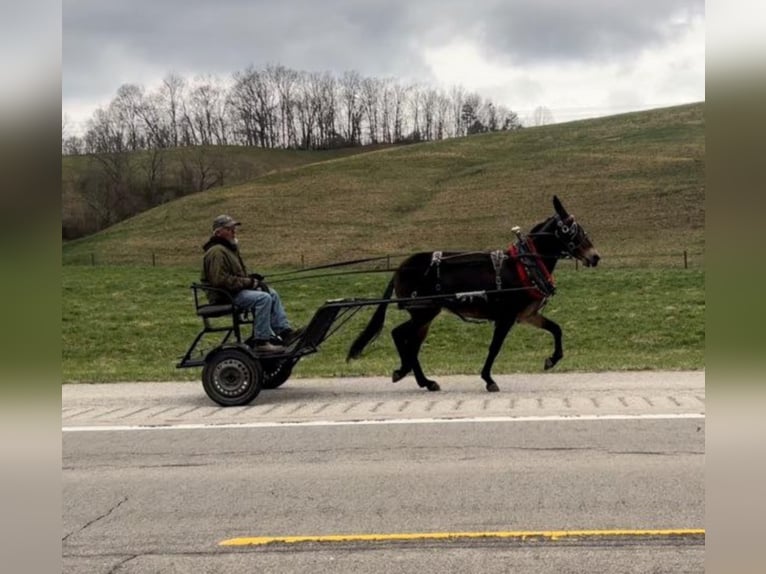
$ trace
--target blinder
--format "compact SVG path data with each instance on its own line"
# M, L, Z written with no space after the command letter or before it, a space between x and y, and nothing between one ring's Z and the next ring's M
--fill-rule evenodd
M562 220L560 216L556 215L555 218L557 228L554 232L555 237L565 244L569 254L574 255L574 250L578 248L583 242L585 238L585 234L580 234L580 230L578 225L573 216L571 215L564 220ZM574 241L580 235L579 241Z

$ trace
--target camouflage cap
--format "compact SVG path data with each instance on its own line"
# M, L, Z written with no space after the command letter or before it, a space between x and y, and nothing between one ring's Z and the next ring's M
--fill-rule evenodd
M241 223L235 220L229 215L218 215L214 220L212 226L212 230L215 231L221 228L227 228L241 225Z

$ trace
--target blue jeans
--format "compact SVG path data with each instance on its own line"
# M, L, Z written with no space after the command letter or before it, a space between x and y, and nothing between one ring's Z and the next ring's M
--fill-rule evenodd
M253 334L256 339L267 340L274 335L290 327L281 299L275 290L270 288L270 292L255 290L243 290L236 294L234 298L235 305L243 309L250 311L253 316Z

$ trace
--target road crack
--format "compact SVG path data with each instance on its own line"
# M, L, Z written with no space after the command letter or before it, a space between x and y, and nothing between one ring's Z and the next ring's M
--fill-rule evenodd
M111 514L124 503L128 500L127 496L121 500L104 513L91 520L77 530L69 533L62 538L62 542L66 542L69 537L79 533L83 531L92 525L101 520L107 517Z
M119 570L128 562L138 557L140 555L131 555L126 558L120 562L118 563L109 570L108 574L114 574Z

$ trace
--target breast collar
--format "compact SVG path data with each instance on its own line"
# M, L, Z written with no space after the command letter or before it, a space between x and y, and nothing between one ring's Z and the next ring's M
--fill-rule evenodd
M542 258L537 251L533 241L530 237L526 237L513 244L509 245L507 252L509 257L515 261L517 274L524 287L528 288L531 294L536 298L542 300L555 294L555 280L543 263Z

